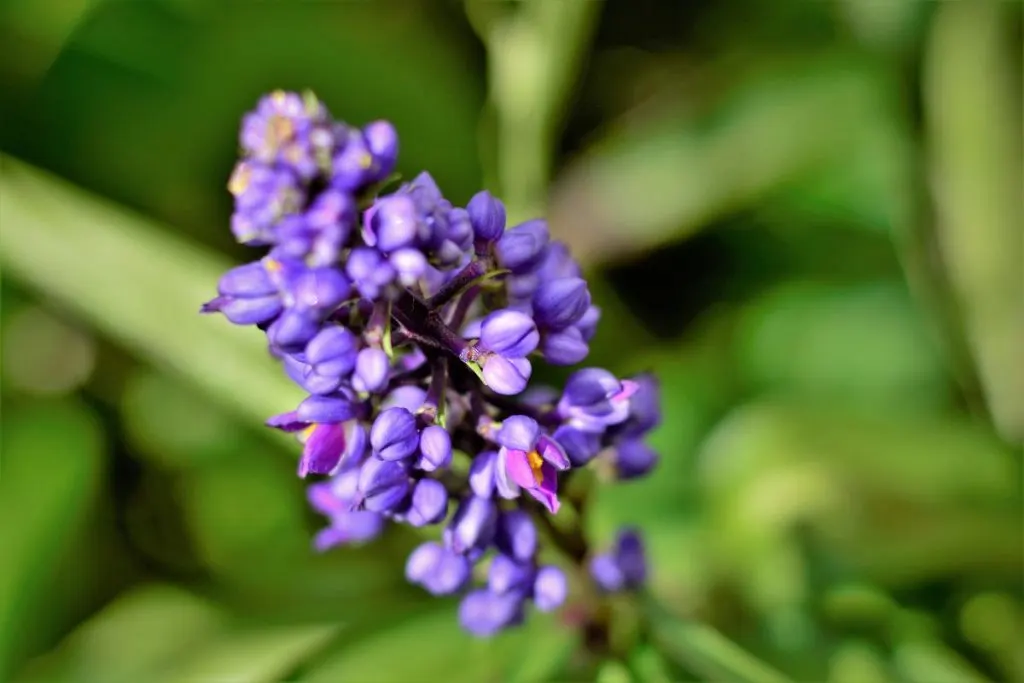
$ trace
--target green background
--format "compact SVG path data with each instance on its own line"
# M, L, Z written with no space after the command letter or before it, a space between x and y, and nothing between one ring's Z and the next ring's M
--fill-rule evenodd
M105 683L148 681L562 681L791 680L848 683L1024 680L1024 624L1021 441L1024 436L1024 305L1021 140L1021 4L1014 2L826 0L427 2L264 2L8 0L0 5L2 94L0 213L3 492L0 498L0 680ZM595 547L607 546L620 523L639 524L650 541L653 626L637 639L628 604L617 617L615 661L582 661L560 616L533 615L524 629L481 643L459 632L452 605L404 584L401 568L415 538L398 528L370 546L314 555L309 540L323 521L310 512L294 469L298 446L260 427L265 416L292 408L299 395L267 355L259 333L196 314L223 270L254 255L231 241L226 180L237 154L237 122L263 91L313 88L337 117L355 123L388 117L401 134L400 170L407 176L428 168L456 204L484 186L504 197L514 220L542 214L580 256L605 315L588 361L622 374L651 369L662 379L666 420L653 438L663 460L650 479L600 488L587 528Z

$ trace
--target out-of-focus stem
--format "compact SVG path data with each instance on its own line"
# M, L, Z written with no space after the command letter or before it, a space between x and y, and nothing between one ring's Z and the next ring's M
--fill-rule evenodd
M496 175L512 223L540 214L546 197L556 139L562 125L564 109L573 88L602 3L591 0L530 0L522 3L517 11L494 16L477 26L488 50L490 91L489 101L495 121L497 138ZM485 14L478 7L493 4L484 0L471 0L467 4L471 14Z

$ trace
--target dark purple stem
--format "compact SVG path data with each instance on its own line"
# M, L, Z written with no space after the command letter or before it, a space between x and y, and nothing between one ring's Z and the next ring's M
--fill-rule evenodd
M468 346L466 341L445 324L438 310L432 309L429 304L407 290L392 303L392 316L406 331L410 338L430 346L448 351L458 357Z
M467 265L428 300L427 304L430 309L435 311L440 309L448 303L471 283L489 270L490 264L483 260L474 260Z

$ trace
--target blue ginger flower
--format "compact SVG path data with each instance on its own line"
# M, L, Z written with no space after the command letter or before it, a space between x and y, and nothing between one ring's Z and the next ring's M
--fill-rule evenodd
M309 503L327 522L312 540L316 550L371 541L393 523L418 528L437 525L440 540L421 543L406 559L406 578L434 595L459 595L458 620L468 632L484 638L523 622L530 610L554 611L570 599L570 583L562 566L542 563L554 544L570 561L586 567L599 590L613 592L637 587L646 577L646 560L636 531L623 532L612 551L594 556L580 530L560 531L546 521L566 504L558 494L575 470L598 460L601 472L626 481L649 473L659 458L645 440L661 420L657 383L649 374L622 380L603 368L584 368L571 374L562 389L531 386L534 364L573 365L585 359L601 318L582 270L564 243L552 239L544 219L529 220L506 229L506 206L488 191L480 191L463 207L453 205L426 171L390 191L381 191L396 167L399 149L398 131L385 120L359 127L335 120L316 96L282 91L265 96L243 120L240 135L242 153L228 184L235 201L230 228L240 243L268 250L259 260L231 269L216 284L217 293L201 310L259 329L286 373L307 395L294 409L268 419L269 426L294 434L302 446L297 475L315 479L308 487Z

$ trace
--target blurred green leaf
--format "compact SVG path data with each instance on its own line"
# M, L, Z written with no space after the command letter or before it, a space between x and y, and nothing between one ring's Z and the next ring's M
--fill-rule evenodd
M165 675L150 679L156 683L179 683L183 681L229 681L233 683L279 683L304 660L325 646L343 628L337 624L301 624L274 627L266 626L249 627L244 630L235 630L213 638L191 650L174 664Z
M702 679L734 683L786 683L789 679L735 644L711 627L691 621L684 621L677 619L649 600L647 610L654 641L661 651L681 666L699 675Z
M934 159L937 234L964 327L993 418L1002 435L1017 442L1024 441L1024 365L1019 361L1024 342L1024 282L1020 276L1024 246L1024 211L1020 197L1024 179L1020 156L1022 141L1019 89L1021 53L1018 34L1011 27L1020 24L1020 7L1018 3L977 2L939 4L925 52L924 90L928 136Z
M912 639L896 646L894 653L895 666L902 678L910 683L987 683L987 679L976 671L973 667L950 649L934 641L926 639Z
M835 558L851 564L880 581L901 583L958 571L993 572L999 576L1019 572L1023 541L1019 533L1020 487L1018 469L1012 454L991 434L977 426L950 420L871 415L816 404L763 402L738 409L715 429L702 449L699 473L711 511L716 546L724 552L722 567L750 582L758 582L763 573L751 570L778 552L783 538L804 523L817 531Z
M673 683L673 678L668 665L659 651L647 644L642 644L632 651L627 662L639 683Z
M117 341L151 361L186 378L252 424L296 405L303 393L287 379L267 353L262 335L253 329L241 329L216 316L199 316L197 307L214 293L218 278L231 264L172 236L171 232L8 157L2 157L0 220L4 227L4 238L0 246L0 262L8 274L60 302Z
M933 410L948 401L948 380L939 351L931 345L924 322L903 286L884 282L849 286L790 282L764 294L743 312L736 331L740 367L759 389L792 391L835 404L842 402L886 412Z
M570 167L556 185L551 212L552 232L569 243L575 255L585 263L623 260L670 241L688 236L710 221L756 200L825 163L843 158L862 143L864 134L874 134L879 116L885 112L877 71L847 56L834 56L758 72L750 82L739 84L708 122L695 123L686 119L663 118L640 127L619 126Z
M382 632L353 641L338 654L327 659L299 680L303 683L324 683L342 680L399 683L414 680L444 680L453 682L510 681L524 682L548 680L562 661L568 642L565 635L559 637L549 616L533 614L523 627L502 634L491 639L474 639L461 629L453 609L440 609L428 614L407 619ZM539 653L537 662L526 663L535 652Z
M101 488L103 433L97 419L83 406L71 401L38 403L30 407L5 406L2 438L4 495L0 498L0 537L3 549L0 564L0 679L6 679L29 648L38 648L39 640L52 637L54 630L62 627L71 594L95 587L92 563L82 556L70 557L71 553L86 550L75 543L75 536L83 530ZM60 572L69 570L69 566L79 573L74 586L64 587Z
M869 644L858 640L851 640L843 643L831 657L829 665L829 674L828 683L886 683L890 680L885 661L881 653L876 648Z
M76 629L58 648L28 669L16 683L135 683L152 680L154 676L170 670L197 648L226 629L227 616L213 604L184 590L168 585L156 584L139 587L123 594Z

